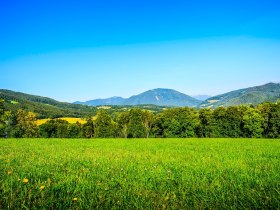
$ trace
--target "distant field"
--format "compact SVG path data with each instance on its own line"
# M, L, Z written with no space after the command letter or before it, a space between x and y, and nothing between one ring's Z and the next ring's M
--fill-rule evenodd
M60 119L65 120L69 122L70 123L74 123L78 122L82 124L86 123L86 120L79 118L70 118L64 117L66 118L57 118ZM36 121L36 123L38 126L45 123L49 120L51 119L40 119Z
M0 139L0 209L132 209L255 209L280 209L280 140L251 139L127 139L19 139Z

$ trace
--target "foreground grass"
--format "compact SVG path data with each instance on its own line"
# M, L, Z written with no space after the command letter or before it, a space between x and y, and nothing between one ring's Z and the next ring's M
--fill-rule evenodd
M246 208L257 209L280 209L280 140L224 139L132 139L127 140L113 139L18 139L1 139L0 144L0 209L21 209L25 208L38 209L174 209L202 209L206 208L225 209L242 209Z

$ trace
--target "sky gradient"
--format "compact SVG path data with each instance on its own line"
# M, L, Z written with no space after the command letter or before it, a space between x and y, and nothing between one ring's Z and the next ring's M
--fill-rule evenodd
M82 101L113 96L128 97L153 88L171 88L190 95L205 94L214 95L226 92L231 90L273 82L280 82L280 2L275 0L221 1L152 0L116 1L111 0L95 1L23 1L5 0L0 2L0 69L1 77L0 88L7 89L50 97L62 101L72 102L78 100Z

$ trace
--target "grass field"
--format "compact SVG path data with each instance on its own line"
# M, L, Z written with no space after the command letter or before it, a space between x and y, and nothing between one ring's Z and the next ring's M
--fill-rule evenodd
M262 139L256 140L246 139L127 139L34 139L1 139L0 144L0 209L113 209L243 209L280 209L280 141Z

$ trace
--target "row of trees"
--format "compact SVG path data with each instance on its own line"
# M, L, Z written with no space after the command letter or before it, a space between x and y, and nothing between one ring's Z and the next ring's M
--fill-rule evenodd
M136 108L128 111L110 114L105 110L99 110L94 121L92 117L88 117L85 124L76 123L72 124L64 120L58 119L50 120L39 126L36 125L36 117L34 113L25 111L20 109L14 116L0 104L0 137L34 137L57 138L111 138L145 138L154 137L173 138L178 137L182 138L189 137L231 137L236 138L241 137L258 138L262 137L273 138L280 138L280 103L272 103L266 102L255 107L242 105L225 108L221 107L214 109L175 108L167 109L155 115L149 111Z

